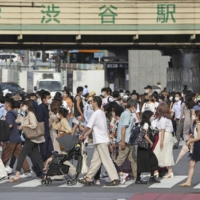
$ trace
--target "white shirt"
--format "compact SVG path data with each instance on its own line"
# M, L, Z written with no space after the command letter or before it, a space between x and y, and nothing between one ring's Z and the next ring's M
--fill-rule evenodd
M175 113L175 117L176 119L180 119L181 111L181 104L182 104L180 100L179 101L174 103L172 109L172 113L173 111Z
M63 103L63 107L67 109L69 113L71 112L69 107L66 101L62 100L64 101L61 103Z
M157 124L157 128L161 131L163 129L165 129L166 132L168 132L172 133L173 131L173 125L171 120L163 117L161 117L160 121L158 118Z
M157 102L154 103L155 109L156 111L157 109L157 108L159 105L159 103Z
M83 95L90 93L89 92L88 88L84 88L83 93Z
M113 97L112 96L108 96L108 97L102 99L102 106L104 106L110 102L113 102Z
M133 122L138 123L139 123L139 119L137 117L136 113L140 113L140 108L138 103L137 105L137 109L135 113L132 113L133 120L134 119L136 120Z
M149 110L153 112L154 114L156 110L155 111L155 106L153 102L149 104L148 103L144 103L143 108L142 106L142 111L140 112L144 113L142 112Z
M84 107L84 111L85 123L87 124L89 121L91 117L94 112L94 111L91 104L86 103L86 106Z
M105 114L101 109L97 109L92 115L87 125L89 128L93 129L93 143L96 144L105 143L109 143L110 141L109 136L108 138L107 122Z

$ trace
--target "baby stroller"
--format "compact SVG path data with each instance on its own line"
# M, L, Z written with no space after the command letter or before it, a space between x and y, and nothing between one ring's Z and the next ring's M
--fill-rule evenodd
M66 154L58 154L58 152L51 152L53 153L53 157L51 162L50 162L47 170L42 181L42 185L46 185L47 186L52 184L52 180L51 180L50 176L61 175L63 175L66 181L66 183L69 187L70 186L76 185L78 177L81 171L82 164L81 161L82 161L81 156L81 148L78 138L75 136L67 135L62 136L64 137L58 138L57 139L57 140L64 148L66 152ZM70 166L64 164L65 161L69 161L74 159L74 160L78 160L78 163L76 168L77 174L75 178L72 178L69 174L68 175Z

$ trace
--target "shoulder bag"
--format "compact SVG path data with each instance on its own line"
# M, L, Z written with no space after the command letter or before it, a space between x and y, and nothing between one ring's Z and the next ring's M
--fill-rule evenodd
M144 137L146 133L146 132L142 127L137 138L135 142L136 145L139 145L137 146L145 149L148 149L149 147L149 142L145 139L144 138Z
M27 127L23 127L23 131L26 138L30 140L33 139L40 138L38 137L44 136L45 133L44 122L38 122L37 125L36 129L32 129Z
M86 175L87 174L89 169L88 166L88 159L87 152L85 150L85 146L82 142L81 146L81 150L82 160L82 165L81 174Z

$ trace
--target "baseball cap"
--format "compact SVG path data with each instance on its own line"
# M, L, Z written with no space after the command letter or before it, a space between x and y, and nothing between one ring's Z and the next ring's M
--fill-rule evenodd
M158 97L158 99L160 99L164 100L165 99L164 95L160 94Z
M151 89L153 88L149 85L148 85L143 89Z

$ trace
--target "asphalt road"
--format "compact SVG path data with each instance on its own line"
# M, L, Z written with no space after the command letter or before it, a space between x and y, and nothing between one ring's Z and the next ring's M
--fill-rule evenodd
M181 183L187 178L188 169L189 165L189 159L187 155L182 158L178 164L174 166L173 170L176 178L170 179L162 179L161 184L157 184L137 185L132 182L134 181L127 181L126 185L122 185L115 187L105 187L106 182L102 180L100 186L84 186L80 184L71 187L66 185L64 181L53 181L52 185L48 186L42 186L39 180L34 178L29 178L21 179L20 183L16 183L0 182L0 200L7 200L13 198L22 200L26 200L45 199L51 200L70 199L70 200L77 199L85 199L89 200L91 199L100 200L125 199L129 199L136 194L156 193L179 194L200 194L200 164L198 163L196 167L194 177L192 183L192 187L188 188L182 188L178 186ZM93 148L87 148L89 160L90 162L93 152ZM174 157L176 161L176 159L181 148L180 146L179 150L174 150ZM144 179L148 180L148 174L143 174ZM171 200L174 198L169 198Z

